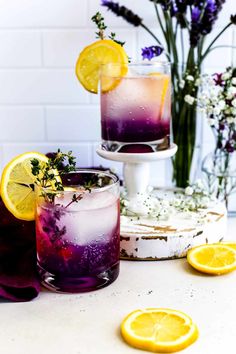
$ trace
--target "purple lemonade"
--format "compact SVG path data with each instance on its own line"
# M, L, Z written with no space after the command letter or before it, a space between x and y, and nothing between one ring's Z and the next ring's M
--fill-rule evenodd
M135 152L139 149L144 152L148 152L161 150L169 148L170 142L171 97L171 91L170 76L168 73L169 66L164 66L165 72L160 72L159 66L145 64L138 66L130 66L127 74L121 77L109 77L113 71L109 68L109 74L103 73L101 77L101 112L102 144L103 148L111 151L128 152ZM112 80L108 90L103 90L103 86L108 86L109 79ZM150 147L149 150L144 147Z
M45 196L39 195L37 204L36 229L38 269L43 284L47 287L56 291L63 292L82 292L94 290L108 285L116 279L119 273L120 228L119 205L119 187L118 182L115 176L103 172L99 172L99 178L104 178L105 184L101 187L96 186L89 189L74 185L70 187L66 187L65 191L57 193L53 198L53 203L49 195L49 201L45 200ZM92 172L93 176L97 173Z

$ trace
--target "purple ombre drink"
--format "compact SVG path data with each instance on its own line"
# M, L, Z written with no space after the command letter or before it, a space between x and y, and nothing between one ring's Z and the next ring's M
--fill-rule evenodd
M169 64L156 63L156 64L129 65L128 73L123 70L121 75L117 78L117 69L110 64L109 70L103 70L101 77L101 115L102 137L102 144L103 148L111 151L128 152L149 152L167 149L170 144L171 97L171 84L169 72ZM108 84L110 79L110 86Z
M108 285L116 279L119 273L120 227L119 204L119 184L116 176L102 172L93 172L84 171L70 174L70 187L65 187L65 191L55 193L47 190L38 190L36 218L37 260L39 273L43 284L50 289L61 292L82 292L94 290ZM88 189L84 188L85 184L81 182L81 174L83 179L90 180L94 184L94 175L98 184L92 186Z

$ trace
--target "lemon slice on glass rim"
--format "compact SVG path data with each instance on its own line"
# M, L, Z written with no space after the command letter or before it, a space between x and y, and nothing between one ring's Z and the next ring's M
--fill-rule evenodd
M109 39L103 39L95 42L84 48L80 54L77 61L75 70L77 78L86 90L93 93L98 93L98 87L100 76L101 67L106 64L121 64L108 68L106 73L107 77L105 82L103 82L102 89L104 93L111 90L118 84L117 77L121 77L125 76L128 70L128 57L123 47L119 44Z
M35 219L35 186L36 176L33 175L31 171L31 160L35 159L39 160L41 166L42 165L48 162L48 158L43 154L36 152L27 152L17 156L6 165L3 171L1 180L0 193L3 201L7 209L17 218L22 220L31 221ZM62 181L55 170L54 172L58 181Z
M129 314L123 321L121 325L121 334L125 341L133 347L153 352L166 353L176 352L185 348L194 342L198 337L198 329L189 316L182 312L176 310L164 308L149 308L142 310L136 310Z

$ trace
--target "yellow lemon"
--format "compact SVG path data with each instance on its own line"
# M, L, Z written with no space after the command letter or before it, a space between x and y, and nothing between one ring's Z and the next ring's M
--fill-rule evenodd
M125 341L133 347L153 352L166 353L172 353L184 349L195 341L198 336L198 330L196 325L192 321L190 317L180 311L164 308L150 308L142 310L137 310L129 314L123 321L121 325L121 333Z
M236 249L225 244L221 243L215 244L208 244L195 247L188 251L187 256L187 260L190 265L199 271L205 273L219 275L227 273L236 269Z
M117 77L121 77L125 76L128 70L128 65L127 67L128 59L127 54L122 46L112 40L108 39L102 39L104 40L99 40L84 48L80 54L77 61L76 66L76 75L78 79L85 89L93 93L98 93L98 85L100 76L100 72L102 65L111 63L116 64L120 64L122 65L112 66L107 73L107 77L105 83L103 80L102 89L104 93L112 89L118 84Z
M49 159L44 155L37 152L27 152L16 157L7 164L3 171L1 181L1 196L4 203L6 207L16 218L28 221L34 220L35 216L35 196L34 185L36 178L31 171L31 160L36 159L40 161L40 165L46 163ZM60 181L60 176L56 178Z

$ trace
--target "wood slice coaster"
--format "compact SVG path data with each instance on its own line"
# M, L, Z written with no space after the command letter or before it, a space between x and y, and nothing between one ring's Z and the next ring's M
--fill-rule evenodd
M121 216L121 246L120 250L121 259L136 260L156 260L171 259L185 257L189 249L197 245L222 241L226 237L227 213L224 204L218 202L214 202L206 209L202 209L197 212L193 212L189 215L182 212L177 211L166 220L158 220L147 217L136 218L138 217Z

